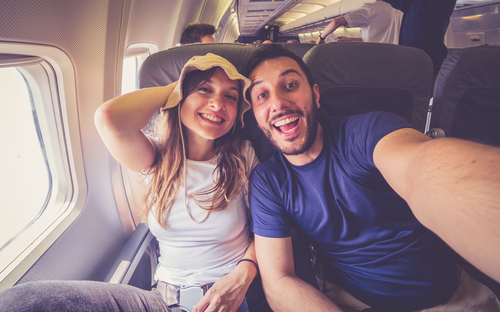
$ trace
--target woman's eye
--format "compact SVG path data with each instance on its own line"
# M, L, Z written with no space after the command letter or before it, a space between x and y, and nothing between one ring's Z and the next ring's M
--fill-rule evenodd
M232 101L237 101L237 98L234 96L230 95L226 95L226 97Z
M210 90L209 89L204 87L200 87L198 90L202 92L210 92Z

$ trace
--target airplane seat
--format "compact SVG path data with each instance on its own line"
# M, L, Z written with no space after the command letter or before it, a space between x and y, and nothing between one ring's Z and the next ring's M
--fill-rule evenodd
M287 49L293 52L302 58L309 50L316 46L316 44L308 43L278 43L282 45Z
M316 46L316 44L308 43L293 43L280 42L271 44L280 44L287 49L293 52L302 58L312 47ZM253 44L253 46L259 48L266 44L263 43L259 43L257 44Z
M454 137L500 147L500 46L492 46L485 45L481 46L459 49L451 52L444 61L439 72L435 83L434 90L432 114L430 124L432 128L442 129L447 137ZM500 298L500 284L481 272L456 253L458 264L470 275L491 289Z
M433 100L432 114L430 122L431 128L441 128L447 137L453 137L471 140L481 143L500 146L500 46L492 46L485 45L455 50L449 54L443 63L435 82Z
M415 127L419 131L424 132L429 104L432 93L432 79L433 67L431 59L420 49L398 45L375 43L345 42L316 45L302 58L311 70L315 83L319 85L321 110L326 114L345 116L375 111L385 111L394 113L402 117Z

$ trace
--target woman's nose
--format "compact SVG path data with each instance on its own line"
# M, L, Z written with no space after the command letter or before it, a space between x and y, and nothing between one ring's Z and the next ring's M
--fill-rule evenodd
M213 109L217 111L225 108L224 97L222 94L214 94L214 95L210 100L209 104Z

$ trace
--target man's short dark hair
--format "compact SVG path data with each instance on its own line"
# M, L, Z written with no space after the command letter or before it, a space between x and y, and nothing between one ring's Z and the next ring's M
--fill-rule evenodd
M247 64L246 71L247 77L249 77L252 71L263 62L267 60L271 60L280 57L287 57L291 58L296 61L306 76L306 77L312 89L314 85L314 81L311 73L309 69L302 59L302 58L297 55L284 47L282 44L266 44L261 47L252 54ZM250 100L251 99L247 90L247 99Z
M193 23L189 24L182 34L180 42L182 44L200 43L203 37L208 36L206 35L212 36L215 34L216 30L214 26L210 24L206 23Z

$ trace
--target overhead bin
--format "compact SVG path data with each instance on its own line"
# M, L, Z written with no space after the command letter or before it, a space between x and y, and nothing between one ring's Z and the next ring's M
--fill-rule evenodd
M280 32L286 32L301 27L305 27L322 21L336 17L354 10L360 8L363 4L375 2L377 0L342 0L301 18L286 24L280 27Z

